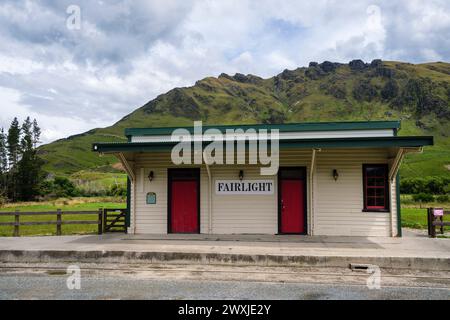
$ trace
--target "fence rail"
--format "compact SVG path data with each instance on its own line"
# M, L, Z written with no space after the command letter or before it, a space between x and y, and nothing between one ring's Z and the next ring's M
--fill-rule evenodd
M450 211L440 208L428 208L427 211L428 231L428 235L433 238L437 237L436 236L436 227L440 227L440 233L444 235L444 226L450 226L450 221L444 221L444 216L446 215L450 215ZM437 210L442 211L442 215L435 215L435 210Z
M100 209L96 211L62 211L60 208L55 211L31 212L22 212L18 210L11 212L0 212L0 216L14 216L14 222L0 222L0 226L14 226L13 236L18 237L20 234L20 226L56 225L56 235L62 235L62 225L98 225L98 229L97 233L100 234L107 232L126 232L126 225L125 221L126 209ZM20 221L20 216L48 216L51 215L55 215L56 220L44 221ZM65 215L97 215L97 220L64 220L61 218Z

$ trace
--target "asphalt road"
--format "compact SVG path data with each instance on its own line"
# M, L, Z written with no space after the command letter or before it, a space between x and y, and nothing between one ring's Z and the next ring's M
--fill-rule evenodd
M429 299L441 299L450 300L450 288L436 287L383 286L379 289L368 289L365 285L338 283L314 283L300 282L288 283L257 281L225 281L194 279L186 280L175 278L168 278L160 279L136 277L132 275L127 276L122 272L119 277L109 273L105 275L92 274L83 276L80 282L81 288L69 290L66 283L68 276L60 272L40 273L29 272L11 273L0 270L0 299L255 299L259 300L272 299Z

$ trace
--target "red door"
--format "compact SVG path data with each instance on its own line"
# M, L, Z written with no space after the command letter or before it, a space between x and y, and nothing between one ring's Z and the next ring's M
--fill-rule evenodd
M305 197L304 192L304 180L282 180L280 185L281 189L280 205L281 217L281 233L292 234L306 234L305 225L305 205L304 201Z
M172 181L171 186L171 226L170 231L173 233L199 233L198 226L198 185L196 180L183 180L181 181Z

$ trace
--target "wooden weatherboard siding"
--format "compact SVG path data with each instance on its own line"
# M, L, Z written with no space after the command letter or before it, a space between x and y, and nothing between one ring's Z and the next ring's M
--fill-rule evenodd
M361 149L353 148L351 149L324 149L316 154L316 167L313 186L314 192L314 219L311 219L311 210L309 193L307 199L308 234L311 234L311 224L315 235L378 236L391 236L391 212L363 212L362 165L366 163L387 163L391 156L387 148L373 148ZM211 165L210 169L212 176L212 233L219 234L247 233L252 234L276 234L278 230L278 210L277 205L278 191L277 187L278 183L277 176L259 176L259 166L243 165ZM167 177L167 169L180 167L172 164L169 152L135 153L134 166L136 180L131 187L131 233L135 230L136 234L167 234L167 206L168 200ZM215 180L238 180L239 170L244 170L244 180L273 180L275 189L272 195L215 195ZM306 167L307 187L308 193L311 189L310 168L312 151L307 149L289 149L280 151L280 166L289 166ZM209 196L208 175L205 165L192 165L183 167L200 167L200 233L209 233L209 216L208 205ZM395 184L391 184L389 201L392 212L392 234L397 235L397 222ZM156 204L146 204L146 196L148 192L156 192ZM332 176L333 169L338 170L339 178L336 182ZM154 171L154 179L150 182L147 177L150 171Z
M314 235L376 236L390 236L391 218L390 212L363 212L363 187L362 168L363 164L388 163L389 153L387 149L351 149L347 150L341 149L328 149L318 153L317 162L315 190ZM391 193L389 198L395 230L394 236L397 232L397 224L395 184L390 187ZM334 169L338 170L339 178L335 181L332 175Z
M168 168L180 168L180 166L173 165L170 158L170 152L165 153L137 154L135 161L136 180L135 184L136 196L136 211L133 208L131 218L133 227L136 226L136 233L141 234L163 234L167 233L168 191ZM208 206L208 197L202 195L207 194L208 183L206 169L203 165L200 169L200 233L207 233L208 227L208 214L207 210ZM156 195L156 204L146 204L146 196L148 192L154 192ZM154 171L154 179L150 182L148 178L150 171ZM191 165L193 166L181 166L186 167L198 168L199 166Z

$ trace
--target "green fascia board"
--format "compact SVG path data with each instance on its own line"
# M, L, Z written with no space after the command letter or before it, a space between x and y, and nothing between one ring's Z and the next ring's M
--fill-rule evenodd
M419 147L433 145L433 136L396 136L394 137L368 137L346 138L307 139L283 140L280 141L280 148L340 148L377 147ZM121 152L130 152L163 151L169 150L179 142L165 142L117 143L99 143L93 144L93 151L106 153ZM210 142L204 142L205 145Z
M396 136L394 137L381 137L359 138L343 138L321 139L308 139L295 141L291 140L284 142L280 142L280 147L307 148L345 148L368 147L420 147L434 145L433 136L412 136L408 137L402 136Z
M273 129L277 129L281 132L293 132L316 131L331 131L354 130L363 130L386 129L399 130L401 126L401 121L357 121L355 122L328 122L306 123L276 124L260 124L238 125L212 125L202 126L202 131L204 132L209 129L218 129L224 133L228 129L245 129L243 130L252 129L258 130L265 129L269 130ZM165 135L171 135L174 130L179 129L183 129L188 130L192 135L194 132L194 127L160 127L158 128L129 128L125 129L125 134L127 137L134 136Z

